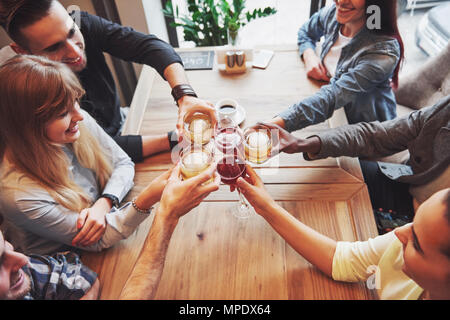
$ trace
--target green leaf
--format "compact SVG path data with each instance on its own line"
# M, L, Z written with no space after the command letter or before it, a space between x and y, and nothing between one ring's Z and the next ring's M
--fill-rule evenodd
M269 7L262 9L256 9L251 12L244 13L246 5L246 0L187 0L188 8L188 13L182 17L179 16L179 9L177 5L175 15L178 20L177 23L171 23L171 27L182 27L184 30L184 36L186 41L192 41L198 46L213 46L226 44L228 40L227 29L237 30L248 22L255 19L271 15L276 13L276 9ZM174 13L172 1L168 1L162 11L165 16L174 17Z
M263 9L265 10L259 9L255 9L252 13L248 12L246 14L247 21L250 22L250 21L255 19L269 16L274 14L277 12L275 8L267 7Z
M164 15L170 17L174 17L173 11L173 7L171 1L167 1L165 7L162 11Z

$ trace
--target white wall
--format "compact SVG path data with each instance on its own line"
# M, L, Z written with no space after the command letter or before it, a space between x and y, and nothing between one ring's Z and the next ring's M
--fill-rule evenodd
M162 10L161 1L159 0L116 0L116 3L121 21L122 25L129 26L138 31L144 33L151 33L157 36L164 41L169 42L169 39ZM143 67L141 65L133 64L138 78Z
M129 26L138 31L145 33L151 33L168 42L168 36L160 0L116 0L116 3L121 21L123 26ZM62 5L66 8L72 5L78 5L82 11L86 11L92 14L96 14L96 13L91 0L59 0ZM1 48L11 43L11 40L7 35L3 28L0 28L0 48ZM117 84L118 84L110 56L105 54L108 65L112 71ZM141 65L133 64L137 75L139 77L142 67ZM121 100L124 100L120 91Z
M164 41L169 42L169 39L165 22L164 16L162 12L162 6L160 0L142 0L144 11L145 16L149 31L153 34L157 36Z

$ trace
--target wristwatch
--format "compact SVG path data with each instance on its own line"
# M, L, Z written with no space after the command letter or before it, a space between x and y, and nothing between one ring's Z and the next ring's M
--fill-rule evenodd
M111 200L113 207L118 207L119 205L119 200L116 196L109 194L104 194L100 197L104 198L108 198L107 199Z
M197 97L196 93L195 92L192 87L188 84L181 84L174 87L173 88L171 92L176 104L178 105L178 100L184 96L190 96Z

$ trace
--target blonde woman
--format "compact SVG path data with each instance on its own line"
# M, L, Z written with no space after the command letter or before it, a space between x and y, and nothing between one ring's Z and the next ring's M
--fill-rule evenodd
M164 174L150 184L135 201L120 208L116 207L133 186L134 164L128 156L78 104L84 92L77 78L67 66L41 57L23 55L12 58L0 67L0 148L2 162L0 168L0 211L5 217L7 229L14 228L15 238L19 238L14 245L26 253L47 254L68 249L74 246L87 250L96 251L109 247L128 236L149 215L151 206L158 201L169 173Z

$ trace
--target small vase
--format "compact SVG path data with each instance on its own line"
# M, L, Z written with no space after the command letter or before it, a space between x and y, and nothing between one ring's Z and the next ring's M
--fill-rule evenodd
M239 29L235 30L233 30L227 29L228 45L232 47L238 46L240 42Z

